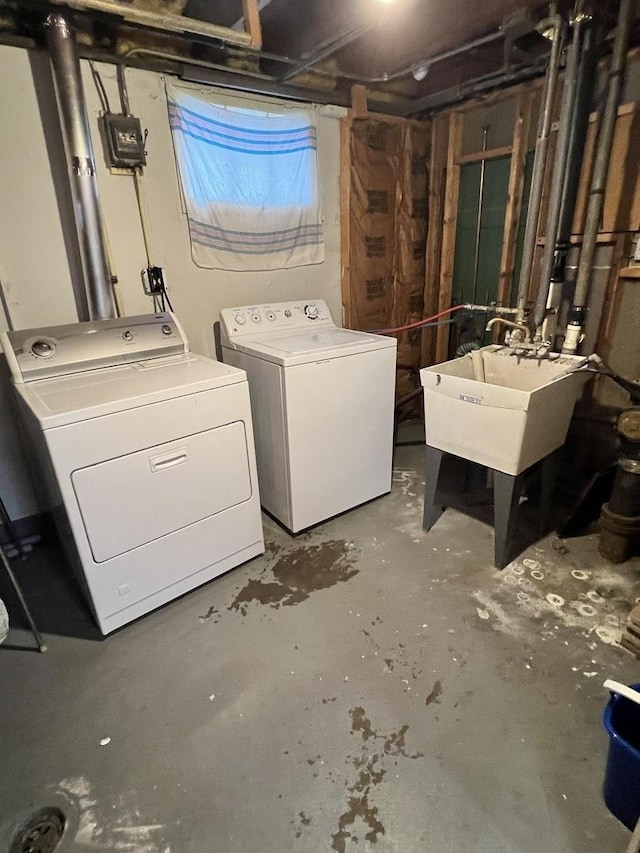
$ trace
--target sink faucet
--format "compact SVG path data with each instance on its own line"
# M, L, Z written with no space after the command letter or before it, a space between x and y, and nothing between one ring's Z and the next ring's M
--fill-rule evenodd
M501 316L496 316L487 323L485 331L487 332L491 331L496 324L501 323L506 326L515 330L519 333L514 343L521 343L529 340L529 331L526 325L513 321L507 319Z

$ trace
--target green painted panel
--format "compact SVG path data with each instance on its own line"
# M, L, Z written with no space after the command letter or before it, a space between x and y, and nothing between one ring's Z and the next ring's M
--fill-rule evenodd
M511 159L507 156L486 161L485 168L480 228L478 233L478 220L482 166L479 162L461 166L460 185L460 195L456 236L456 247L454 263L453 290L454 300L458 302L473 302L487 304L497 299L498 282Z
M474 251L477 229L481 168L478 162L461 167L454 264L453 293L454 302L459 303L472 301L474 270Z
M478 222L482 167L480 163L465 164L461 167L459 203L456 236L453 282L453 302L461 303L491 304L497 300L510 168L510 156L486 160L484 178L482 206L479 231ZM527 157L522 211L517 238L512 306L517 292L517 281L521 260L533 162L533 152ZM477 317L475 322L479 332L483 329L485 317Z

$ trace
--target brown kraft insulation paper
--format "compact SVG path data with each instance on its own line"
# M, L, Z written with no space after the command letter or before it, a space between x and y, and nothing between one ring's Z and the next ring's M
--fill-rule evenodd
M352 125L351 148L352 176L350 218L351 241L350 252L350 275L352 322L354 329L370 330L400 326L420 320L424 315L424 273L427 221L427 168L430 138L429 126L425 124L424 129L413 124L388 123L370 119L356 119ZM410 330L398 334L397 398L402 397L419 386L421 330ZM419 410L419 399L414 406L403 407L402 416L414 416Z

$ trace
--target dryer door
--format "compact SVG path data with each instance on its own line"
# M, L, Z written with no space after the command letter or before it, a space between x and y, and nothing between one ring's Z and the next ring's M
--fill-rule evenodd
M245 427L243 422L238 421L74 471L71 478L93 557L96 562L105 561L235 506L250 499L252 492Z

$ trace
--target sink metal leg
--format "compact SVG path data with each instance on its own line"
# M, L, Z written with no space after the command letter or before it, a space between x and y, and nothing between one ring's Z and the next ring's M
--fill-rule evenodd
M426 444L426 459L425 482L424 504L423 527L424 531L429 531L442 514L445 507L435 503L442 460L444 455L444 452Z
M541 478L540 505L540 535L544 535L547 532L551 516L552 502L553 495L559 471L561 459L561 450L558 450L545 457L542 463Z
M494 470L494 520L495 538L494 563L497 569L502 569L509 563L511 534L516 511L522 491L524 478L523 474L517 475L510 475Z

